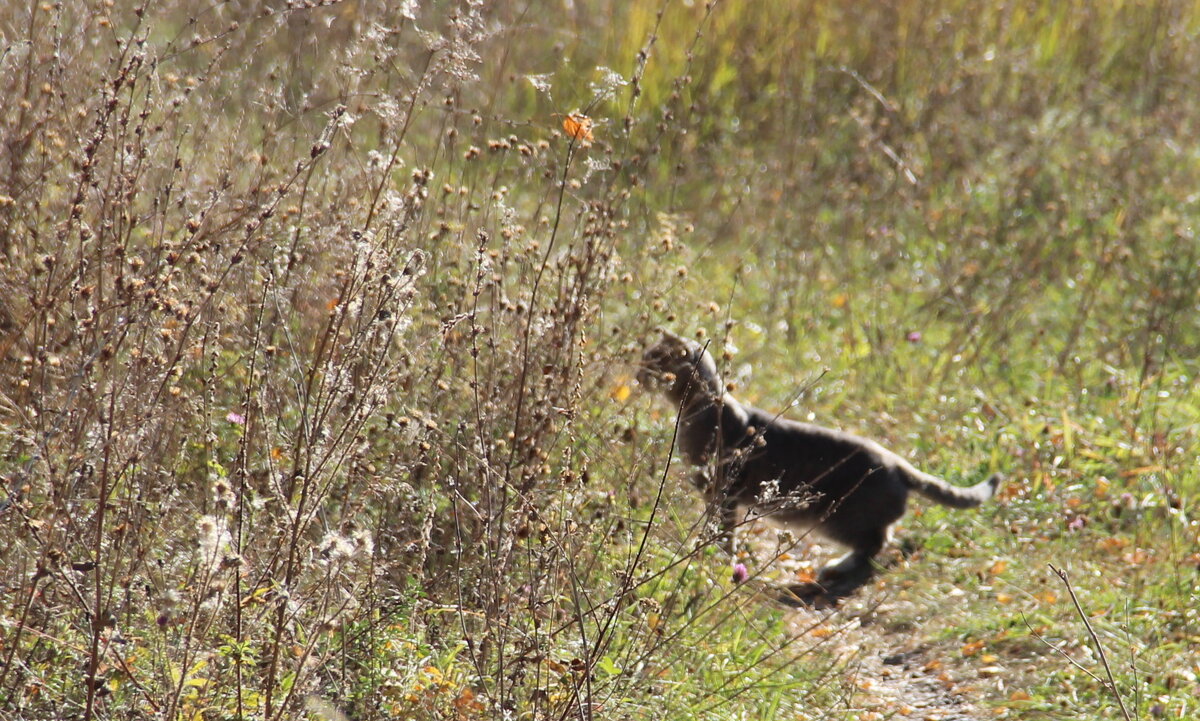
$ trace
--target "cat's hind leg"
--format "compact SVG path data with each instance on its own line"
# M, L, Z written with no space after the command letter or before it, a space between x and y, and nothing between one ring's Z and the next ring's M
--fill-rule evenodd
M843 557L821 569L815 582L796 584L785 587L783 596L779 598L780 602L795 607L829 608L835 605L842 599L852 594L863 586L874 576L876 568L873 558L882 548L888 536L887 527L859 531L854 539L854 548Z
M841 558L821 569L817 578L818 583L832 591L847 595L862 586L874 575L875 565L872 560L880 551L888 539L889 531L888 527L877 527L869 529L858 529L852 539L836 539L841 541L852 540L851 551Z

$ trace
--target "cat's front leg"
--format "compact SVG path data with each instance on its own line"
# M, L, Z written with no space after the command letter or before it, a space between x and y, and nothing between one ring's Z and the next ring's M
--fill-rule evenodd
M732 555L734 551L734 531L737 524L737 503L723 492L724 488L719 488L708 468L698 468L693 471L690 476L691 483L702 492L710 511L716 515L717 535L716 540L719 547L728 554Z
M719 546L723 551L732 556L734 555L735 530L737 523L737 505L732 499L725 497L717 503L717 519L718 541Z

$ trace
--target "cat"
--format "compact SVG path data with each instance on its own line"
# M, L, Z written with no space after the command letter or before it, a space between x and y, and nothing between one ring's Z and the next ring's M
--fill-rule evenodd
M958 487L922 471L874 441L845 432L789 420L739 402L727 391L712 357L700 343L663 331L661 340L644 352L637 375L640 386L661 390L679 411L677 447L685 462L696 467L691 480L717 515L721 547L732 553L734 531L739 513L747 510L782 527L804 532L810 529L850 549L845 556L820 570L815 583L790 585L781 601L794 605L829 606L864 585L874 574L873 558L890 539L890 527L903 515L909 491L914 491L938 503L955 508L977 507L996 493L1002 478L999 473L972 487Z

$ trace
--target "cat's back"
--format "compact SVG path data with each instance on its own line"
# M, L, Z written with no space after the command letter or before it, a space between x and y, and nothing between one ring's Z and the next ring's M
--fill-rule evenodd
M758 408L748 408L749 423L764 434L767 447L775 446L775 452L788 453L802 453L811 458L829 462L856 457L882 465L891 465L894 454L874 441L852 433L815 424L788 419Z

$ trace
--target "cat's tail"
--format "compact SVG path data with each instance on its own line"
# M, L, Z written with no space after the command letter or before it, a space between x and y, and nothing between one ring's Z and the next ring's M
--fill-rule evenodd
M986 480L973 486L967 487L954 486L942 479L909 466L904 471L905 481L909 488L937 503L955 508L973 508L994 496L1003 478L1002 474L995 474Z

